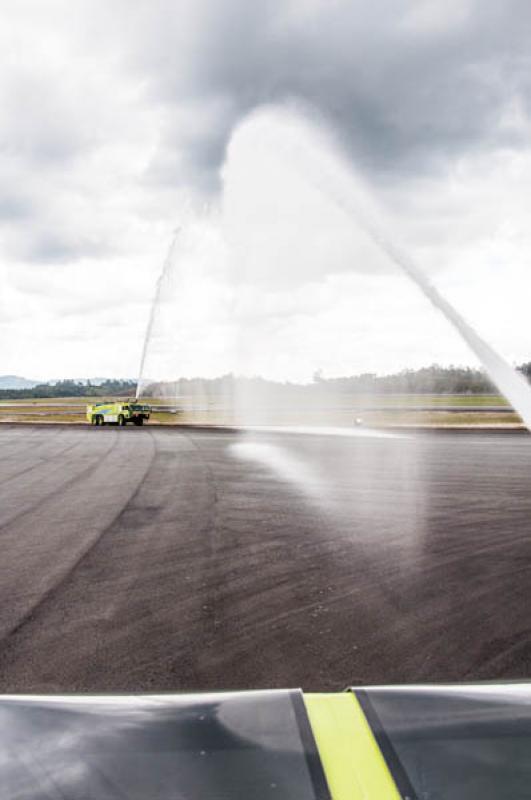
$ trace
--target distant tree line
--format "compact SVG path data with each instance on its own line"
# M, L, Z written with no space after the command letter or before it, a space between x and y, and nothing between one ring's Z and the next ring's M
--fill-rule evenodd
M238 378L230 374L212 379L195 378L178 380L173 382L153 382L142 393L144 397L160 397L204 393L210 396L231 396L237 383L247 385L262 392L295 391L311 392L317 390L342 394L483 394L498 393L496 388L483 370L457 366L443 367L436 364L415 370L409 369L387 375L368 373L347 377L325 379L320 372L315 374L313 383L304 386L288 383L277 383L260 378ZM136 391L136 382L131 380L107 380L97 385L64 379L53 384L42 384L29 389L0 389L0 399L16 399L78 397L133 396ZM516 367L531 384L531 361Z
M41 384L32 388L18 389L0 389L0 399L64 398L69 397L133 396L136 390L136 381L128 380L107 380L97 385L67 379L51 384Z
M168 382L151 383L143 392L144 397L166 397L184 395L230 396L234 392L235 384L244 389L257 390L264 395L268 393L329 391L338 394L496 394L498 390L483 370L467 367L451 366L445 367L435 364L418 370L408 369L384 376L373 373L365 373L349 377L325 378L318 371L314 376L313 383L302 386L290 383L275 383L259 377L249 378L239 378L229 374L213 379L189 378ZM516 368L531 382L531 361Z
M496 393L497 389L483 370L466 367L442 367L438 365L432 365L415 370L408 369L392 374L381 376L370 373L345 378L329 379L325 381L316 376L317 383L324 382L330 388L340 392L350 393L415 394L483 394Z

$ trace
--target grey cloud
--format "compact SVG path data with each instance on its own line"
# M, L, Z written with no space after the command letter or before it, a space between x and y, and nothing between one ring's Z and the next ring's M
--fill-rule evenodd
M47 264L62 264L76 261L81 257L97 257L109 255L112 251L110 244L94 238L65 234L60 231L41 231L31 228L24 233L19 231L12 241L8 251L16 258L20 258L33 262Z
M229 121L224 115L193 141L163 136L161 153L181 147L188 165L205 184L205 174L218 168L231 127L256 104L295 97L312 104L334 123L342 140L362 167L373 172L404 173L435 170L471 149L504 145L519 147L524 143L518 132L499 125L508 101L517 96L527 110L531 102L528 46L531 24L531 6L523 0L433 4L434 24L424 18L417 25L405 15L431 4L400 3L393 0L374 2L274 2L250 3L246 0L230 0L222 4L196 3L192 13L185 4L162 2L150 5L150 24L141 28L146 35L132 57L138 69L149 77L151 92L171 109L192 96L208 106L221 98L232 115Z
M67 162L86 152L96 144L93 130L95 121L88 116L86 99L79 95L77 88L68 76L51 70L46 74L19 68L14 70L3 99L3 123L0 127L0 149L4 157L20 158L38 165L57 162Z
M33 203L26 197L22 194L18 193L10 188L3 187L0 191L0 222L9 222L24 221L32 215L34 208Z
M525 116L531 108L530 4L522 0L439 0L405 3L394 0L264 0L255 3L248 0L153 0L146 4L118 0L111 4L79 3L74 13L70 4L54 2L53 29L75 49L70 72L61 60L42 70L26 67L26 58L16 59L8 71L0 118L0 156L15 167L0 196L0 220L12 223L11 253L39 262L64 261L107 252L107 247L93 237L45 230L48 218L64 222L61 213L47 213L44 207L59 205L68 211L70 191L84 195L85 185L76 186L75 170L116 137L128 135L119 123L121 107L112 94L113 81L139 87L136 101L159 134L159 144L143 174L132 179L150 184L150 190L186 187L208 194L216 189L228 139L236 123L258 104L293 99L310 105L331 120L345 146L361 168L376 178L394 179L442 170L468 152L486 148L529 146L518 127L499 124L511 101L518 100ZM112 90L103 98L101 84L86 77L100 75ZM27 196L38 195L33 208L16 186L23 181ZM34 35L39 39L42 20L38 15Z
M230 109L219 109L219 104L207 98L204 102L207 110L211 104L217 111L206 115L207 119L202 123L193 122L191 129L187 129L170 117L162 132L161 143L148 169L146 178L155 184L184 185L192 186L196 192L209 194L218 187L218 170L224 158L226 146L235 122L244 112L231 104Z

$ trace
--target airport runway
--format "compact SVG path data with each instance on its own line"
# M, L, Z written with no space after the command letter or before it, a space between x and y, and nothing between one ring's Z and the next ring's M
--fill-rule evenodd
M531 437L521 433L469 433L413 434L393 437L255 434L147 427L143 429L55 425L1 425L0 434L0 691L157 691L292 686L316 690L339 689L350 683L445 681L531 677Z

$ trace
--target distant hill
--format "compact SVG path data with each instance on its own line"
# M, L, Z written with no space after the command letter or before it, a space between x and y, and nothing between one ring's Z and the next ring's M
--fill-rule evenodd
M66 378L69 382L84 384L82 385L89 385L98 386L110 381L111 379L103 377L77 378ZM58 385L66 380L63 378L56 378L43 382L38 382L43 384Z
M0 389L10 390L31 389L38 385L40 382L38 381L27 379L23 377L11 375L2 375L0 378Z
M91 386L95 387L115 383L125 383L129 384L136 383L131 379L111 379L103 377L79 378L57 378L38 381L25 378L26 377L11 375L0 375L0 390L28 390L37 387L51 387L63 384L80 384L84 386Z
M100 385L89 384L85 381L66 380L37 384L32 382L21 388L6 388L0 385L0 400L39 398L82 397L119 396L133 396L136 391L136 381L118 379L114 380L105 380Z

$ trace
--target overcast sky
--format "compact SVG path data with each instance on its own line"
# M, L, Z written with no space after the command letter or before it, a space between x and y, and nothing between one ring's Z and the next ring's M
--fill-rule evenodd
M531 359L529 312L531 242L529 212L531 193L531 6L523 0L432 1L350 0L222 0L18 2L0 5L0 372L36 377L136 376L151 297L175 227L187 226L211 243L194 262L195 247L187 246L186 281L215 286L210 297L239 309L239 328L231 334L244 338L243 318L282 357L267 363L262 346L255 371L304 379L315 367L330 375L365 370L384 371L432 363L476 363L453 331L393 267L361 255L347 221L300 176L293 180L278 162L271 173L253 161L253 113L258 107L300 104L332 129L345 158L366 181L400 240L462 314L513 363ZM202 340L202 370L222 368L214 332L204 308L180 330L180 356L165 366L152 359L151 370L178 370ZM235 265L216 239L227 227L240 245ZM166 306L163 330L181 314L178 292Z

